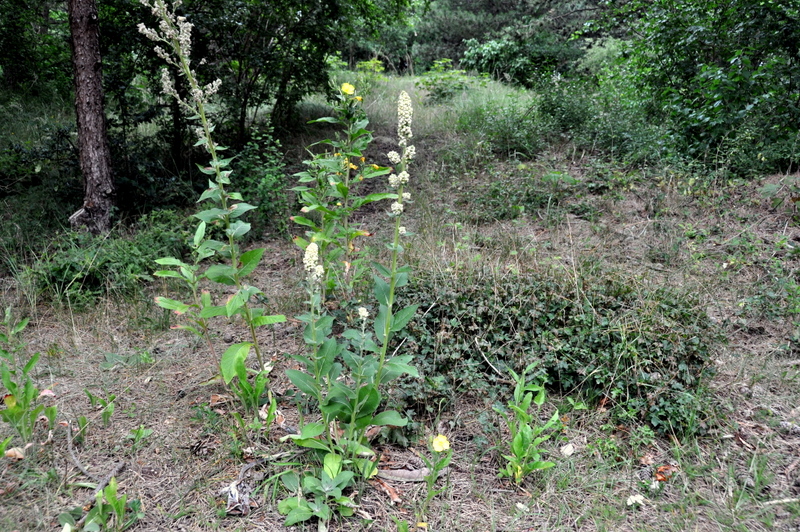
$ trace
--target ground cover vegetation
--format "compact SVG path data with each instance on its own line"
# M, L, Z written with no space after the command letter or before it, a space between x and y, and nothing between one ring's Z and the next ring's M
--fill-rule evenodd
M83 201L76 146L64 3L0 1L0 105L8 121L0 137L2 320L0 326L0 530L793 530L800 526L800 311L796 65L800 3L775 1L525 2L218 2L108 1L99 6L107 116L118 198L112 231L97 235L67 230L67 218Z

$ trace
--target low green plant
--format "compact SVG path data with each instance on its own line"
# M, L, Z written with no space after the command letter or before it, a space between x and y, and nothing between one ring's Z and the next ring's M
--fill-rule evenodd
M446 436L440 434L430 440L429 447L429 452L433 458L429 459L424 455L419 455L427 469L427 473L424 477L426 485L426 496L422 504L419 517L421 521L425 521L429 505L433 498L442 493L447 489L447 485L439 489L435 489L435 485L443 471L448 467L451 461L453 453L450 443Z
M400 410L426 411L461 394L476 394L491 399L502 399L502 378L491 366L522 371L532 359L541 361L530 377L565 394L580 393L588 405L607 397L611 402L611 413L628 412L660 434L693 434L707 430L713 421L707 383L713 372L712 353L726 342L719 329L708 317L696 295L689 289L650 288L624 273L603 269L592 263L578 263L574 269L542 265L523 272L484 272L461 266L458 272L419 274L412 285L399 294L399 305L418 304L429 311L416 316L394 340L403 343L404 352L413 355L422 380L406 379L400 381L392 406Z
M78 525L76 518L80 519L83 510L80 506L69 512L65 512L59 515L59 524L63 525L62 532L75 532L79 530L90 532L120 532L132 528L137 522L145 517L139 500L128 500L127 495L119 495L116 477L112 477L107 486L96 494L94 505L82 520L82 526Z
M284 235L288 233L287 217L290 209L287 185L287 176L280 143L273 135L272 130L254 131L245 147L241 150L232 164L236 174L240 176L242 195L256 200L257 208L254 212L258 214L258 227L266 227Z
M281 500L278 505L278 511L287 518L284 526L292 526L315 517L319 519L318 530L324 532L328 530L328 524L336 512L345 518L354 515L355 502L342 493L353 481L354 473L343 469L343 457L329 452L323 457L322 467L317 473L308 471L300 475L293 471L286 471L280 478L285 488L291 493L297 493L298 495ZM305 427L304 438L315 438L311 435L317 430L310 424Z
M458 94L468 89L470 85L470 80L465 71L452 68L452 59L439 59L434 62L430 70L418 79L415 83L416 87L428 92L428 100L432 103L442 103L450 100Z
M3 397L4 409L0 410L0 419L9 424L25 443L31 442L40 416L45 415L51 428L54 426L58 409L54 406L45 406L40 400L42 395L30 375L41 356L37 352L25 361L22 346L16 338L25 328L30 320L26 318L19 321L14 320L10 306L5 311L0 338L0 380L5 390Z
M115 404L116 394L109 394L105 397L98 396L93 394L87 389L84 390L89 400L92 408L99 408L101 411L101 418L104 426L108 426L115 410Z
M205 338L212 353L214 349L208 326L208 319L222 315L229 319L239 316L248 330L250 341L234 344L221 356L220 365L223 381L230 387L232 379L239 378L238 390L246 390L241 377L247 378L246 373L238 370L252 350L259 364L254 385L247 385L254 389L266 389L265 367L256 328L284 321L284 315L269 315L265 308L256 306L258 302L266 300L264 292L244 281L256 269L265 251L264 247L242 252L238 243L251 230L251 224L244 220L244 215L257 207L245 202L241 193L229 191L232 158L222 158L221 154L226 148L215 143L212 137L214 127L206 112L210 97L217 92L221 84L219 80L202 87L190 65L191 30L192 24L169 9L163 0L142 0L159 21L159 30L150 29L141 23L138 30L151 40L167 46L168 53L158 46L159 56L178 70L190 89L188 98L184 98L176 89L167 69L162 70L163 87L167 95L173 98L198 121L196 146L203 146L210 158L209 166L199 168L209 179L208 187L201 195L198 201L208 207L193 215L199 222L191 242L193 262L189 263L175 257L166 257L156 260L158 264L175 268L156 272L156 276L179 280L189 287L192 297L188 303L164 297L156 297L156 304L179 314L188 314L190 324L180 326ZM214 305L210 293L199 291L201 279L235 288L235 293L222 305ZM216 259L215 263L203 269L201 263L209 259ZM222 235L223 240L214 239L215 234Z
M526 383L526 373L535 368L538 363L534 363L519 375L512 370L509 372L515 384L512 400L507 404L507 408L495 407L495 411L503 418L509 431L510 437L507 454L502 455L507 464L499 473L500 478L509 477L518 485L532 472L549 468L555 466L553 462L542 460L542 453L540 446L551 437L551 432L559 427L559 415L557 410L544 424L529 411L532 405L542 406L546 397L544 386Z
M138 428L132 429L129 432L124 438L131 441L131 452L134 453L138 451L143 445L145 441L148 437L152 435L153 429L145 428L142 424Z
M184 253L186 234L182 228L183 224L174 213L164 212L142 216L132 234L123 234L118 228L108 234L99 236L78 232L58 233L30 267L26 267L24 275L34 284L38 292L56 301L67 303L73 308L82 309L92 305L99 297L110 294L128 297L141 294L143 281L151 280L152 261L166 254L180 256Z

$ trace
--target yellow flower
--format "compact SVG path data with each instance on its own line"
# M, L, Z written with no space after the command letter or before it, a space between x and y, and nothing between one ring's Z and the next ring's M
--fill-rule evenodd
M347 95L352 95L355 91L355 87L352 85L348 83L344 83L341 87L341 92Z
M364 99L360 96L356 96L355 99L360 102Z
M450 449L450 443L445 435L440 434L433 438L432 445L434 451L438 452L442 452Z
M354 170L358 168L355 164L351 163L349 163L349 167Z

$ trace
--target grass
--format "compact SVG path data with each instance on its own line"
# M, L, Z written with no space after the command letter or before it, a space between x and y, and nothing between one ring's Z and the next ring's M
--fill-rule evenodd
M709 345L717 374L708 382L712 410L703 433L682 438L647 433L640 419L620 419L612 401L550 390L543 412L559 410L563 426L545 447L555 467L532 477L519 488L496 478L502 459L495 447L507 438L487 394L452 379L455 372L438 376L454 390L445 402L432 401L412 417L421 434L391 434L409 447L387 441L379 447L387 460L414 466L429 434L445 432L455 449L448 490L432 502L428 530L790 530L800 525L798 438L780 423L800 423L800 379L797 275L800 257L794 246L800 234L789 213L774 210L758 195L759 180L731 183L718 180L700 186L696 175L669 166L636 168L561 144L548 144L536 159L512 157L479 143L487 138L479 110L531 97L491 83L440 105L423 105L424 95L411 92L415 105L415 141L420 158L410 185L415 197L408 228L418 234L408 253L418 275L438 275L453 290L466 283L490 287L524 273L549 272L566 284L628 282L638 295L655 294L659 288L691 295L728 341ZM169 327L163 312L148 302L167 288L143 281L123 299L99 290L95 304L80 312L36 297L12 275L2 282L3 302L34 316L25 335L30 350L44 353L36 372L37 383L55 390L61 414L71 420L86 415L91 426L84 442L75 447L76 458L98 477L124 459L129 469L119 477L121 491L143 502L145 517L135 530L284 530L270 478L285 467L273 462L247 473L257 506L245 517L228 517L220 490L236 478L245 462L288 450L279 440L299 417L284 370L303 348L300 327L291 321L264 338L275 367L272 382L285 421L268 432L236 427L231 415L237 408L219 384L208 380L218 371L205 346ZM36 460L0 462L0 529L38 530L51 527L58 513L81 502L89 493L67 450L66 431L60 428ZM332 530L397 530L392 517L414 523L415 512L425 495L420 483L395 483L403 502L392 506L383 492L366 485L360 491L362 515L332 524ZM277 311L292 315L299 311L300 254L289 241L271 240L265 262L255 276ZM376 85L366 106L377 137L392 138L396 93L414 89L413 79L391 79ZM85 387L98 395L117 394L115 414L106 428L84 392ZM213 322L219 350L243 333L237 322ZM502 396L510 387L475 352L475 369L497 377L492 392ZM384 229L380 212L361 221L377 234L372 248L380 253ZM135 446L128 435L142 427L154 431ZM661 466L678 468L667 481L655 480ZM464 342L492 331L462 328ZM481 203L493 186L507 196ZM104 367L110 353L127 363ZM453 127L467 115L471 131ZM456 370L469 376L468 358ZM643 502L627 505L628 497L639 494ZM509 212L509 203L526 206ZM546 175L563 175L556 183Z

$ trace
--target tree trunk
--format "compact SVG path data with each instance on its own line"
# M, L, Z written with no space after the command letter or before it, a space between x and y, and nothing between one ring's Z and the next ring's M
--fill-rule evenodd
M111 227L111 213L115 198L115 190L111 168L111 158L106 132L99 37L99 24L96 0L68 0L68 7L72 49L75 86L75 99L80 167L84 178L84 206L69 218L73 228L83 227L92 233L97 234L109 231Z

